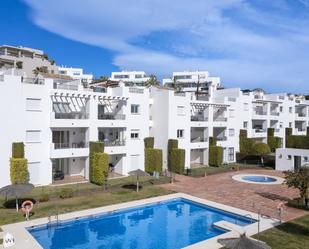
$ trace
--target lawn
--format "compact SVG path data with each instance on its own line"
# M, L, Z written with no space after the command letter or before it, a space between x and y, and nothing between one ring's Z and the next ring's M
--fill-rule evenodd
M260 235L260 240L264 241L274 249L309 249L309 215L307 215L302 217L286 223L276 227L263 232ZM257 238L257 234L253 237Z
M215 174L227 172L235 170L254 169L261 169L261 167L256 165L249 165L233 163L233 164L224 165L219 167L212 167L210 166L202 167L191 169L190 170L188 175L194 177L201 177L205 175L205 171L206 171L206 175L210 175Z
M43 194L48 194L49 198L49 201L36 203L33 210L34 213L31 219L46 217L51 213L59 212L59 214L64 213L103 206L124 202L158 196L172 193L172 191L167 190L157 185L168 182L169 182L169 178L163 177L157 180L155 180L149 177L145 177L141 178L143 188L137 193L134 188L134 177L126 177L128 178L115 179L109 181L107 191L103 191L103 188L89 183L69 185L68 186L50 187L41 187L35 188L32 194L27 197L37 199ZM8 224L25 220L20 211L18 214L14 208L7 209L0 205L0 225ZM64 199L59 198L59 191L64 188L70 188L73 192L73 197ZM4 203L4 199L0 199L0 203Z

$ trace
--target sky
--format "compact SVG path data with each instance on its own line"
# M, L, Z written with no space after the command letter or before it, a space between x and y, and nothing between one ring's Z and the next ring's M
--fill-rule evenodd
M211 76L219 76L225 87L240 87L245 89L262 88L269 92L288 92L309 94L309 0L167 0L65 0L1 0L1 21L0 44L20 45L42 49L60 65L83 67L86 73L92 73L96 76L110 75L111 71L126 70L143 70L150 74L155 73L159 78L170 77L173 71L194 70L208 70Z

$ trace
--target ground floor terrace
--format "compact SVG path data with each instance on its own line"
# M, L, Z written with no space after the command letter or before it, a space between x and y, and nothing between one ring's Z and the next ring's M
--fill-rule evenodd
M278 218L278 212L277 207L278 203L287 201L299 196L298 190L286 188L286 185L281 184L273 185L265 185L240 182L232 179L233 175L240 174L239 170L230 172L217 174L196 178L177 175L176 178L176 182L172 184L164 185L166 189L178 192L182 192L205 199L256 213L260 210L262 214L268 215L274 218ZM304 215L309 212L285 206L283 213L283 220L290 220ZM250 174L262 174L281 177L284 175L280 172L272 170L249 169L247 170L242 170L241 174L249 173Z

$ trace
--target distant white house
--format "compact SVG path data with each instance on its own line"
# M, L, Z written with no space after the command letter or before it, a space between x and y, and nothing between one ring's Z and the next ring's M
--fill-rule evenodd
M88 83L88 84L92 82L93 80L93 75L91 74L84 74L82 68L76 68L60 66L61 67L58 67L59 74L62 75L68 76L72 78L73 79L77 79L81 80L82 83Z
M109 80L114 81L123 82L129 85L142 86L144 86L147 81L148 81L150 77L148 77L144 71L123 71L119 72L112 72L110 77Z
M305 165L309 165L309 150L307 149L302 149L286 148L276 149L276 170L284 171L289 170L296 170L300 167Z

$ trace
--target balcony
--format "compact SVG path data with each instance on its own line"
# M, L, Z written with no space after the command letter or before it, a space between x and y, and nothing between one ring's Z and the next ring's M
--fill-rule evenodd
M219 136L214 138L218 141L227 141L227 137L225 136Z
M79 143L55 143L51 144L51 148L50 157L54 159L57 158L64 158L81 157L85 157L89 156L89 153L88 144L84 143L85 142L81 142Z
M191 121L195 122L199 122L208 121L208 117L198 116L191 116Z
M306 114L304 113L295 113L296 117L306 117Z
M272 111L271 114L273 116L279 116L280 113L275 111Z
M87 148L88 146L89 145L82 141L78 142L76 142L69 144L71 143L53 143L54 147L54 149L60 149L77 148Z
M53 128L72 127L76 128L81 127L89 127L89 114L87 113L58 113L52 112L51 115L51 122L50 126Z
M258 115L267 115L267 111L255 111L255 114Z
M268 131L266 129L260 128L256 128L258 129L254 129L255 133L265 133Z
M125 140L116 140L114 141L104 141L104 146L107 147L123 146L125 146L126 142L125 144Z
M226 122L227 120L227 118L225 117L214 117L214 120L212 121L217 122Z
M99 114L98 117L99 120L125 120L126 116L123 114Z
M77 113L55 113L55 119L89 119L89 114L87 113L83 113L79 112Z
M45 84L45 80L44 79L32 78L28 78L22 77L21 80L22 83L28 84L43 85Z
M144 89L131 87L130 86L129 91L130 93L139 94L143 94L144 93Z
M208 138L198 137L195 138L191 138L191 143L192 143L207 142L208 140Z

